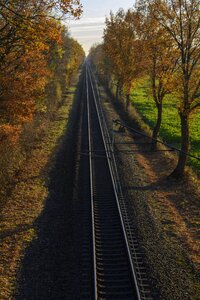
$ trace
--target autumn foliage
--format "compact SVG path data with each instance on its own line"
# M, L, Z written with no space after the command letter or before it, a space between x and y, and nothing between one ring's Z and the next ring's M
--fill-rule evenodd
M162 107L166 95L170 94L175 98L179 100L177 107L180 118L181 130L181 148L177 165L172 175L178 177L183 176L188 153L190 149L190 120L192 115L200 106L200 82L199 78L200 62L200 10L199 1L157 0L145 1L147 0L138 0L135 7L125 12L121 9L115 14L111 13L109 18L106 19L106 26L104 32L104 41L102 45L92 49L90 54L92 62L96 65L97 69L101 66L101 70L100 74L110 74L103 77L107 79L107 85L110 86L116 85L116 99L121 98L125 99L126 109L128 109L130 101L130 94L137 82L144 78L149 82L150 92L154 100L157 111L157 121L153 131L152 150L156 150L156 144L155 140L158 136L162 122ZM101 63L94 60L101 48Z
M78 0L55 0L43 1L32 0L24 1L20 0L14 1L6 1L0 0L0 151L1 155L0 166L1 170L0 178L1 182L14 171L5 171L11 164L13 170L17 170L17 165L25 154L24 151L27 147L26 142L23 137L24 129L27 133L28 124L42 124L43 120L52 117L52 112L55 112L68 85L73 72L77 70L82 63L84 57L84 53L82 47L78 43L68 36L67 30L62 24L63 19L71 17L78 19L82 12L82 6ZM29 132L29 135L34 136L34 132ZM17 159L18 163L13 161L14 157Z

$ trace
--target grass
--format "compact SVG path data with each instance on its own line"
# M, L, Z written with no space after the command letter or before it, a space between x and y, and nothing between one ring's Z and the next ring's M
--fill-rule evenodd
M48 194L47 184L49 171L53 164L56 151L62 138L66 133L69 123L69 117L75 94L75 88L72 87L62 106L57 111L56 118L43 124L44 128L43 133L34 143L34 147L30 148L30 153L20 166L18 173L13 179L12 187L6 195L6 199L0 213L0 287L0 299L11 299L16 288L17 274L27 246L37 237L37 230L35 222L43 211ZM78 73L77 75L76 82L78 81Z
M180 148L180 135L181 129L180 124L180 120L176 106L177 107L178 102L174 95L167 95L164 100L163 105L163 118L161 127L160 132L160 136L163 140L169 144L174 146ZM131 96L131 101L134 106L137 110L141 116L144 122L148 124L152 129L156 122L156 116L157 112L155 104L152 97L148 93L148 85L144 82L139 84L137 88L134 89ZM200 110L190 117L190 141L191 145L190 154L200 158ZM188 165L192 166L195 171L200 175L200 161L194 158L188 158Z

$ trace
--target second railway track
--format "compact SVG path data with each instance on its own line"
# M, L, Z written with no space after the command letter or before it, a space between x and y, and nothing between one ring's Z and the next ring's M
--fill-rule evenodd
M83 238L89 240L84 242L87 246L87 250L85 256L92 256L92 259L84 257L84 261L87 261L86 266L87 272L83 271L84 291L82 294L82 299L151 299L149 288L146 278L141 258L139 254L137 242L134 237L133 230L129 219L126 210L118 176L111 142L96 88L94 78L89 66L86 63L85 72L85 77L84 110L83 108L84 115L82 123L84 127L84 140L82 143L82 156L84 160L85 174L89 175L88 185L86 189L89 194L90 199L85 212L86 227L88 231Z

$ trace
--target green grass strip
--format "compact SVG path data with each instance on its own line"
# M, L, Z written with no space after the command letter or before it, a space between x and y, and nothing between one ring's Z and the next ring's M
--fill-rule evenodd
M178 113L177 106L178 102L174 95L170 94L164 98L163 107L163 118L160 132L160 136L165 142L178 148L180 148L180 132L181 134L180 119ZM143 121L149 125L151 129L155 126L156 120L157 110L154 102L152 96L149 95L149 89L146 83L144 82L139 84L137 88L136 87L132 93L131 98L132 105L134 106L141 116ZM200 111L198 111L194 114L190 116L190 141L191 145L190 154L200 158ZM196 170L199 175L200 173L200 162L194 158L188 158L188 165L192 166Z

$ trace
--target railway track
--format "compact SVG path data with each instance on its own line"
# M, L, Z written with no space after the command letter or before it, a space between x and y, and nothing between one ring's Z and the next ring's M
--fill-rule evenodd
M102 109L94 76L88 64L86 64L85 71L85 91L83 95L84 102L83 103L82 122L83 134L81 149L81 153L83 184L83 188L85 197L83 219L84 226L83 233L83 255L82 286L81 299L152 299L141 255L137 241L134 235L134 229L127 211L125 200L122 191L116 165L112 144Z

